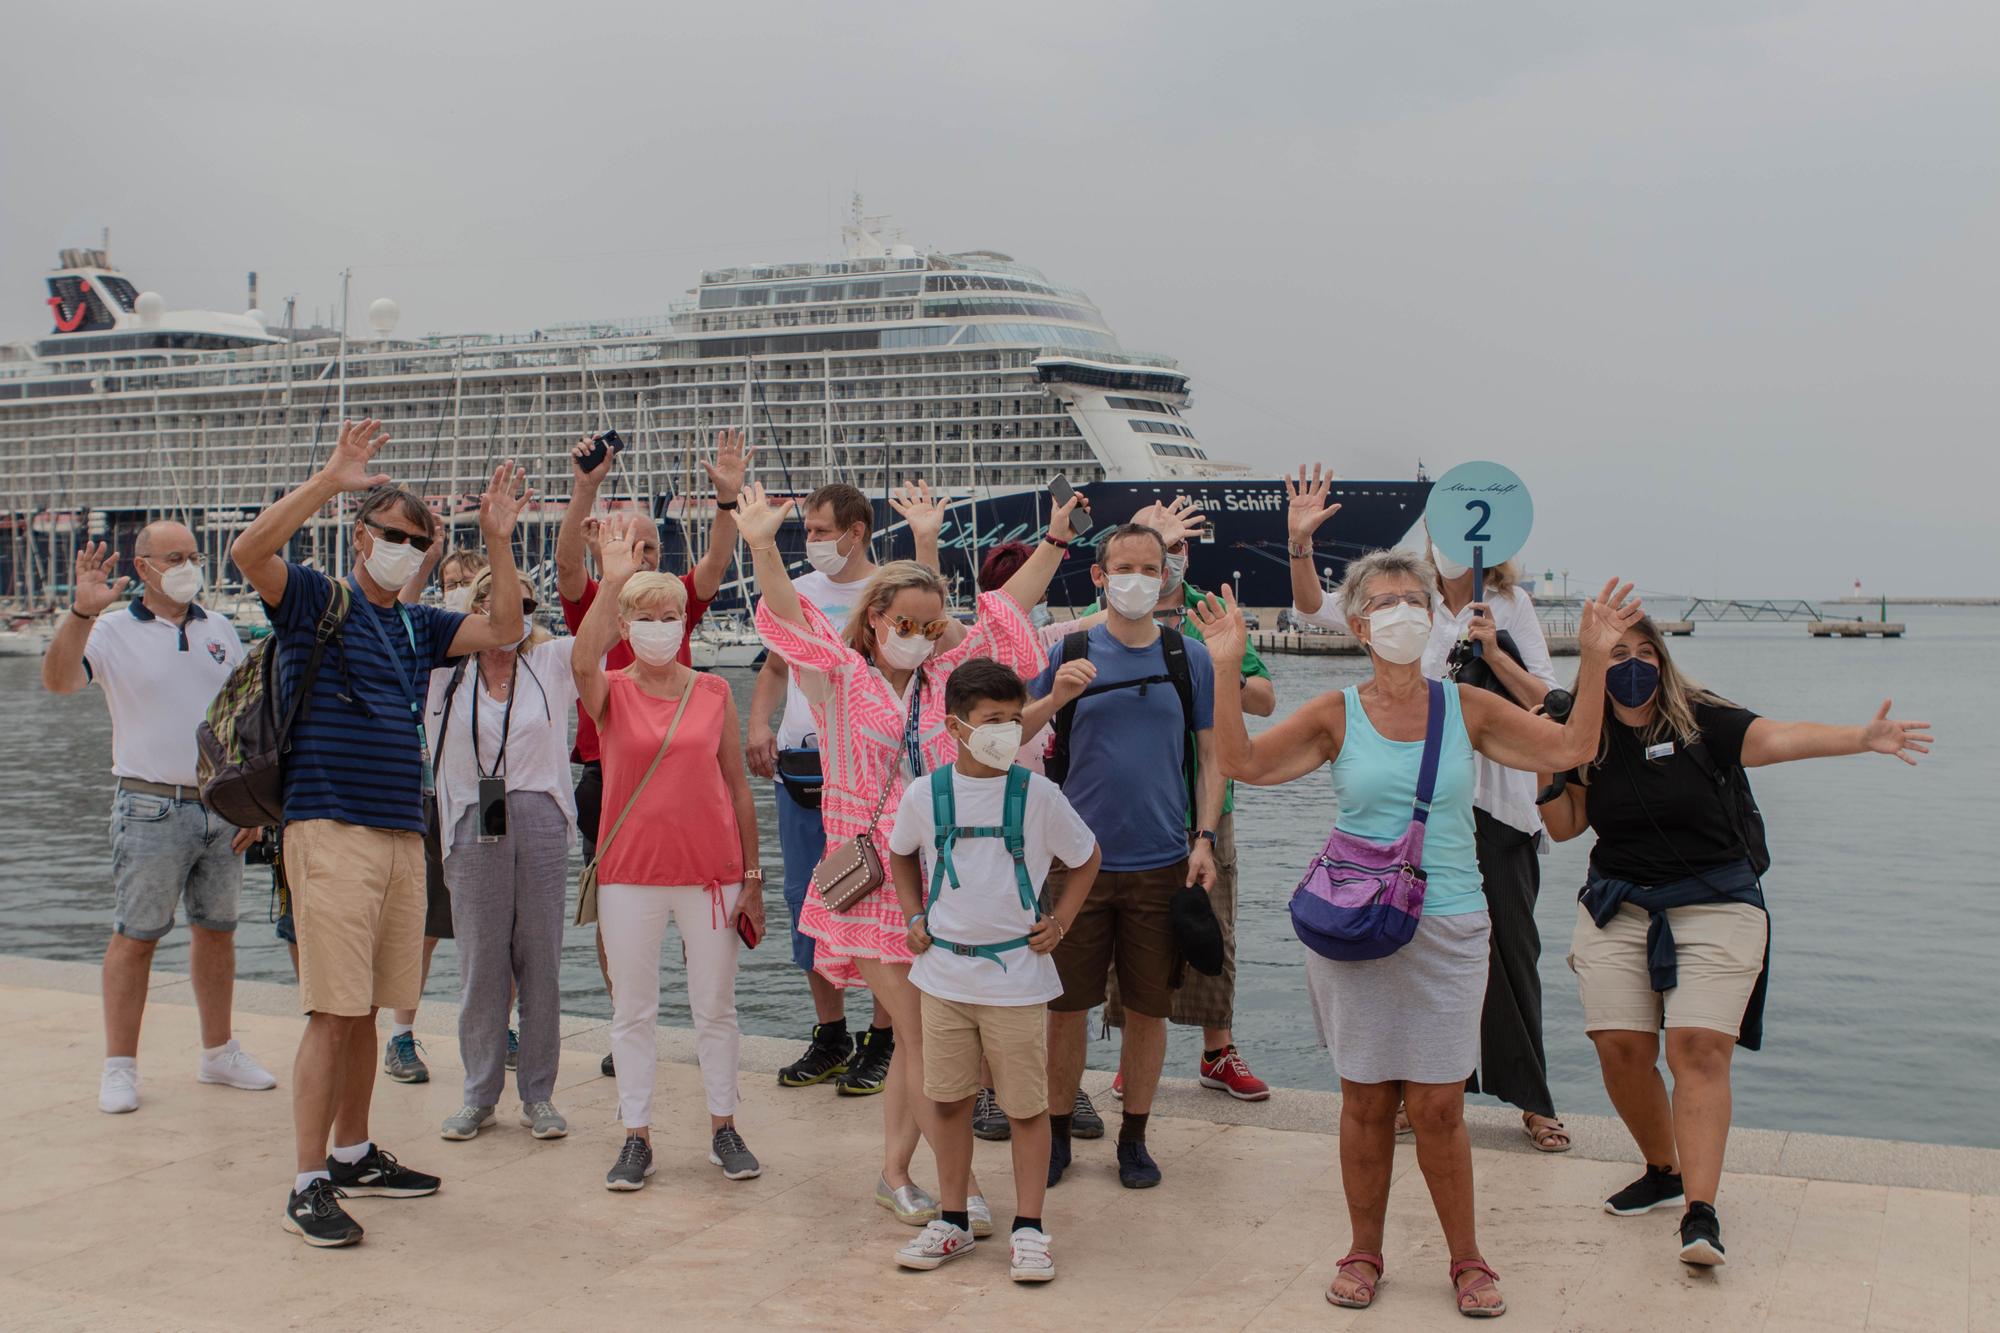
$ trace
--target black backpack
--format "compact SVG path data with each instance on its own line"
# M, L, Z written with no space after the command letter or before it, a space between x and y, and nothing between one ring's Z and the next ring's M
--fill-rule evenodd
M1739 764L1725 770L1718 765L1703 743L1698 738L1694 743L1685 747L1685 752L1716 786L1735 831L1755 874L1761 877L1769 870L1772 860L1768 846L1765 821L1750 788L1746 770Z
M1069 742L1078 703L1084 698L1124 688L1144 689L1153 684L1169 683L1174 687L1182 709L1184 732L1182 771L1184 783L1192 799L1195 764L1194 693L1184 638L1178 630L1161 626L1160 639L1166 670L1164 674L1111 683L1094 683L1058 711L1053 721L1054 745L1045 762L1046 776L1060 787L1066 779L1070 762ZM1078 631L1064 636L1061 663L1088 659L1088 631Z

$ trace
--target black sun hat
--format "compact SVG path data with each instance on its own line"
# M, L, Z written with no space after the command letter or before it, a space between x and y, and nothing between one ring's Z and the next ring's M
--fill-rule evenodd
M1170 918L1178 950L1183 960L1197 971L1209 976L1219 975L1223 971L1224 949L1221 927L1212 907L1209 893L1198 886L1187 886L1177 891L1170 903Z

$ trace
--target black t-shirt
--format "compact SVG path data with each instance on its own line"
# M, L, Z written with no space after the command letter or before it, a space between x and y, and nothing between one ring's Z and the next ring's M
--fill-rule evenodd
M1651 759L1638 733L1608 716L1609 750L1605 762L1590 771L1586 795L1587 816L1598 837L1590 857L1594 867L1604 875L1650 886L1666 883L1745 858L1724 790L1677 741L1658 742L1672 749ZM1740 764L1744 736L1757 715L1746 709L1697 704L1694 709L1699 741L1718 773Z

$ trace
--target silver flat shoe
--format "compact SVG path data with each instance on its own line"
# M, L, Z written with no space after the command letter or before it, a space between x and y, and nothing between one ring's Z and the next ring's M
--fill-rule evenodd
M913 1184L892 1189L884 1177L879 1177L875 1197L878 1205L893 1212L899 1221L914 1227L923 1227L940 1216L937 1201L921 1188Z
M992 1214L989 1206L982 1195L969 1195L967 1201L969 1228L976 1239L992 1236L994 1229Z

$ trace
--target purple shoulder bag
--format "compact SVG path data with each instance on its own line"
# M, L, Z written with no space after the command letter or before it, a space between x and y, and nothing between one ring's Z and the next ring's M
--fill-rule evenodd
M1334 829L1291 897L1290 913L1297 938L1316 953L1334 961L1363 961L1389 956L1413 938L1422 914L1426 886L1422 863L1425 828L1436 786L1446 709L1442 683L1430 680L1427 724L1413 814L1406 831L1395 843L1383 844Z

